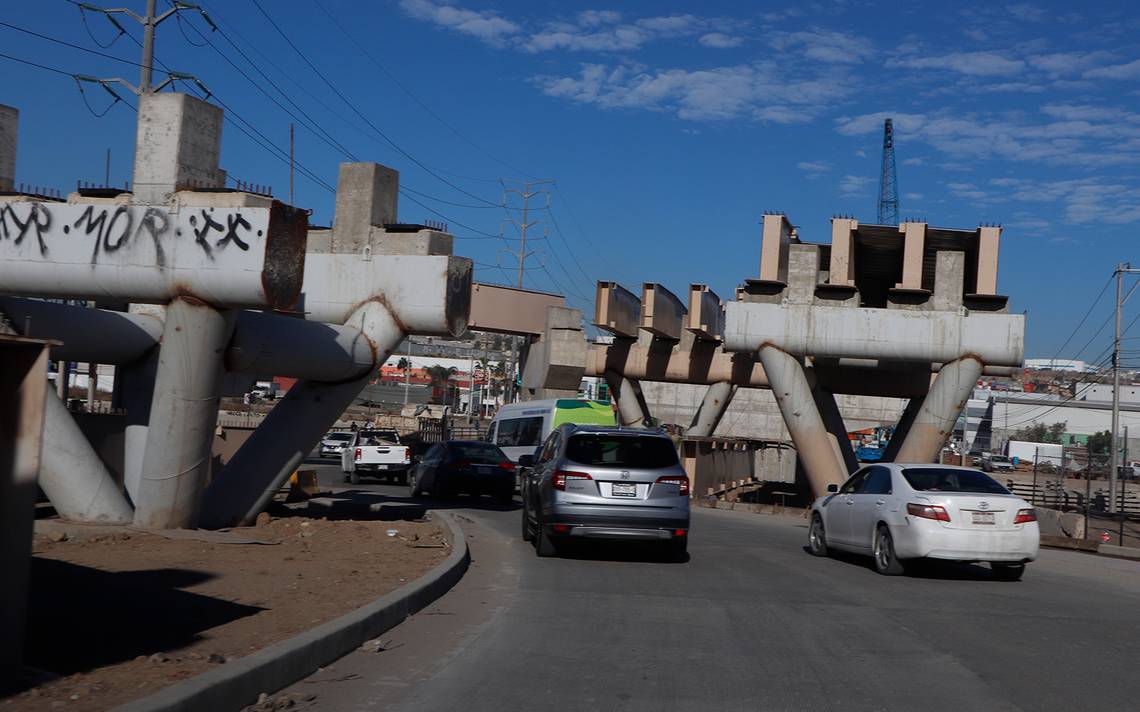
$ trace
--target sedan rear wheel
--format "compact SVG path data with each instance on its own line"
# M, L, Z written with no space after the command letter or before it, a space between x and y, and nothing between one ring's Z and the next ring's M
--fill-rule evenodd
M812 555L823 557L829 554L823 521L819 514L814 514L812 519L809 531L809 550Z
M875 568L877 572L883 575L894 576L904 574L904 567L901 561L896 556L893 544L893 539L887 525L880 525L876 533L873 554Z
M422 493L418 486L417 478L414 472L408 474L408 479L407 481L410 497L414 498L419 497Z

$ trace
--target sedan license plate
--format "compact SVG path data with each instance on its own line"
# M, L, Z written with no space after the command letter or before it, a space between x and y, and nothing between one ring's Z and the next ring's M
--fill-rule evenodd
M995 516L993 512L972 512L972 523L975 525L995 525Z
M636 497L636 483L612 483L611 494L616 497Z

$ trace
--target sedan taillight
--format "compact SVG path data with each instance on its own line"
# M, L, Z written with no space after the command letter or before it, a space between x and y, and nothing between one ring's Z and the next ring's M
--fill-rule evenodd
M354 456L354 460L360 460L362 457L362 449L358 447L359 448L355 448Z
M939 521L950 522L950 516L944 508L940 506L919 504L912 503L907 505L907 510L908 514L918 517Z
M657 484L675 484L679 486L679 495L687 497L690 493L690 486L688 477L682 475L660 476L656 481Z
M1017 512L1014 520L1014 524L1019 524L1031 522L1036 522L1037 520L1035 509L1030 508L1028 509L1022 509Z
M507 471L513 472L515 469L515 464L509 461L498 463L498 467Z
M592 480L592 477L587 473L571 471L560 471L554 473L552 481L553 488L557 490L565 491L567 481L580 480Z

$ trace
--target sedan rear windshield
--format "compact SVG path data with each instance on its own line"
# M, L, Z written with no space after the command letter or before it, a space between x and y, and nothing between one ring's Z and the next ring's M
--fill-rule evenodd
M626 435L598 434L581 434L570 437L566 447L566 457L577 463L590 466L653 469L671 467L678 464L678 457L672 441L663 437L653 437Z
M452 443L448 446L452 457L457 460L467 460L472 462L497 464L510 461L501 449L489 443L476 443Z
M946 492L957 492L1000 495L1009 494L1008 490L992 478L981 472L970 470L931 468L903 469L903 476L913 489L917 491Z

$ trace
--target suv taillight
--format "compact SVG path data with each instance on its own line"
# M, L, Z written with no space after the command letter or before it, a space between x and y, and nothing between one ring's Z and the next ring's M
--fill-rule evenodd
M682 475L660 476L656 481L657 484L675 484L679 486L679 495L687 497L690 493L690 486L688 477Z
M1014 520L1014 524L1019 524L1031 522L1036 522L1037 520L1035 509L1029 508L1031 509L1022 509L1017 512Z
M552 484L555 490L565 491L567 480L592 480L592 477L587 473L571 471L556 471L553 476Z
M907 505L907 513L917 517L930 519L939 521L950 522L950 517L946 510L941 506L927 505L911 503Z
M362 449L358 447L356 448L355 449L354 456L354 460L360 460L362 457Z

